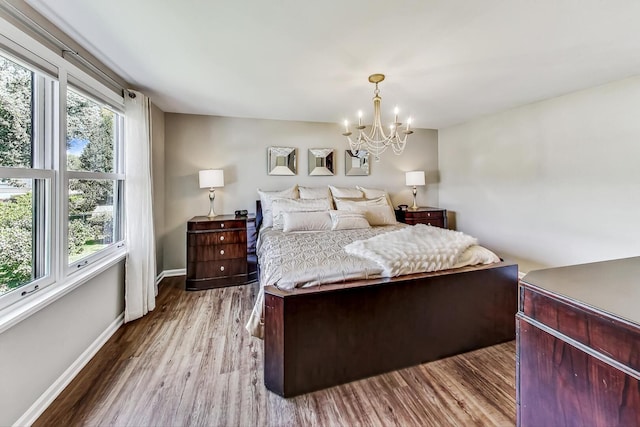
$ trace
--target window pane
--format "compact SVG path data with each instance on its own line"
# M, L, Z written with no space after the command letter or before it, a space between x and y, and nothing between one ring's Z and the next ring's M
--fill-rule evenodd
M114 224L114 180L90 180L70 179L69 184L69 203L68 236L69 264L90 255L106 247L115 241Z
M32 72L0 55L0 166L11 167L32 167Z
M35 215L33 205L33 185L35 180L25 179L0 179L0 295L22 286L41 276L43 272L36 273L36 256L34 250L34 242L36 235L34 224Z
M115 113L107 108L80 94L69 90L67 94L67 169L71 171L113 172L114 157Z

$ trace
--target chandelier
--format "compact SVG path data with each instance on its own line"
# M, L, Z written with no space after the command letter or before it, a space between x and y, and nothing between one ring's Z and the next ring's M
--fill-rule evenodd
M402 154L404 150L408 136L414 132L410 128L411 118L408 119L404 130L401 130L402 123L398 121L398 108L396 107L394 111L394 122L389 125L389 135L386 134L381 122L380 109L381 97L379 93L378 83L382 82L386 77L382 74L374 74L368 77L369 82L374 83L375 87L373 100L374 108L374 114L373 123L368 133L365 133L366 126L362 124L362 111L358 111L358 126L354 127L358 130L358 134L354 141L351 137L352 133L349 129L349 122L344 120L345 131L342 135L346 137L349 143L352 152L355 156L359 150L366 150L373 155L376 161L380 161L380 155L390 147L396 155Z

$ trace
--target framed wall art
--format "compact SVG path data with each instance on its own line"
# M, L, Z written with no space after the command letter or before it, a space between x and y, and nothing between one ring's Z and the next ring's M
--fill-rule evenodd
M369 175L369 154L367 150L360 150L354 153L350 150L345 150L345 175L350 176L358 176Z
M334 150L329 148L308 149L308 174L311 176L330 176L334 175Z
M297 171L297 167L296 148L290 147L268 147L267 161L268 175L296 175Z

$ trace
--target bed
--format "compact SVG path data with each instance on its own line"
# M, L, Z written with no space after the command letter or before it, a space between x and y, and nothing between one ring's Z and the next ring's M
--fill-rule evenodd
M363 278L346 274L336 283L312 283L282 286L264 279L267 274L262 264L260 271L262 289L253 313L263 309L262 333L264 340L264 379L266 388L284 397L289 397L388 372L515 339L515 316L517 309L517 265L502 260L488 265L467 266L432 272L411 274L397 277L379 277L379 270L366 271ZM257 225L261 220L261 203L257 201ZM397 231L409 226L389 226L388 231ZM265 236L259 236L259 247L267 245ZM322 233L314 235L313 240L324 241ZM362 239L370 235L362 231Z

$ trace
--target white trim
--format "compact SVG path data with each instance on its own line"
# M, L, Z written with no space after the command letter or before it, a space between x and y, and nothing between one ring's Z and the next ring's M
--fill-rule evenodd
M14 426L31 426L37 419L51 404L79 373L85 366L124 323L124 313L123 311L100 335L65 371L31 406L14 424Z
M521 280L527 273L520 271L518 271L518 280Z
M186 269L184 268L182 269L165 270L160 274L164 277L170 277L181 276L186 275Z
M125 258L126 254L126 250L122 248L115 254L98 262L68 278L65 283L59 284L55 286L50 286L42 290L26 299L4 309L0 314L0 333L4 332L43 308L49 305L109 268L115 265Z

